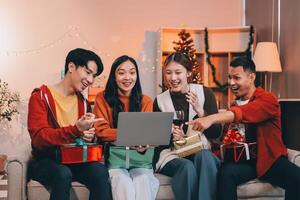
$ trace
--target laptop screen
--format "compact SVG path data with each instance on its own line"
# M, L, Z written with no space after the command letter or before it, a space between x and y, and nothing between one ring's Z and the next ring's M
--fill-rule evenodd
M279 101L281 109L282 132L282 135L283 141L288 148L296 150L300 150L300 99L289 99L283 100L284 99L280 100Z

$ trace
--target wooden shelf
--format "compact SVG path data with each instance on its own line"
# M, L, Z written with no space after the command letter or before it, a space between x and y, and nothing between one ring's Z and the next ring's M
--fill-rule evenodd
M222 51L217 51L215 52L210 52L211 55L224 55L228 56L228 52Z
M162 56L167 56L173 53L175 51L163 51L162 54ZM205 55L205 53L203 52L195 52L195 55Z

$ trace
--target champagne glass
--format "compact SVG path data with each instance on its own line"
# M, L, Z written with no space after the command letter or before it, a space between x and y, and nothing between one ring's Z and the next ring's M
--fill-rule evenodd
M182 110L175 110L173 120L173 124L177 126L181 126L184 122L184 111Z

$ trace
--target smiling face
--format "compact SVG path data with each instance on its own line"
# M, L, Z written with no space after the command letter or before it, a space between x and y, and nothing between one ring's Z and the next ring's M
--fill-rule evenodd
M97 65L95 61L88 61L87 66L79 66L76 68L75 64L71 62L70 62L68 66L69 67L69 71L68 69L71 79L71 85L76 92L81 92L93 83L95 77L97 73Z
M171 92L179 92L184 93L188 92L188 87L189 89L188 82L188 77L192 76L191 75L191 72L187 70L184 66L176 62L171 62L165 66L164 75L167 85Z
M254 85L255 77L255 73L250 72L248 71L244 71L243 67L241 66L237 66L239 67L229 67L228 75L228 81L229 85L232 90L232 91L237 98L245 99L249 99L252 95L253 92L255 88L255 83Z
M132 90L136 83L137 79L137 73L136 68L134 64L128 60L129 61L124 62L118 66L115 72L115 76L119 94L125 95L126 96L130 96Z

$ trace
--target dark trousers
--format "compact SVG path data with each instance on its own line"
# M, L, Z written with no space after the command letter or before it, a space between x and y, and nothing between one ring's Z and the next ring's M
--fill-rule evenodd
M248 162L242 163L224 163L219 171L218 178L218 200L237 200L237 186L241 184L249 181L257 177L256 171L255 164ZM282 156L277 159L273 164L270 169L266 172L264 176L260 177L260 180L268 182L273 185L278 186L285 189L285 200L300 200L300 168L294 164L288 161L287 157Z
M28 177L39 182L45 186L50 188L51 191L50 200L70 200L70 190L72 181L77 181L85 185L89 189L90 193L89 200L105 200L110 199L110 192L109 175L106 166L102 164L97 162L89 163L73 164L67 165L60 164L50 159L43 159L39 160L34 160L30 161L28 168Z

